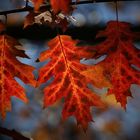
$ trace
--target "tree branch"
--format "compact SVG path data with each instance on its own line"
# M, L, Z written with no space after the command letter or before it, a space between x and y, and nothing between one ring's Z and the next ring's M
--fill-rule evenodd
M126 2L127 1L132 1L130 2L136 1L140 1L140 0L84 0L86 1L72 2L71 5L75 5L76 3L76 5L87 4L93 3L106 2L122 1ZM1 10L0 15L5 15L9 14L22 12L33 11L34 9L34 7L32 7L28 6L23 8L17 9L6 11L2 11ZM44 5L40 7L40 10L44 9L49 10L51 6L49 5L51 4L46 4L48 5Z
M14 130L9 130L5 128L1 127L0 128L0 134L8 136L13 138L13 140L31 140L29 138L25 137L18 132Z

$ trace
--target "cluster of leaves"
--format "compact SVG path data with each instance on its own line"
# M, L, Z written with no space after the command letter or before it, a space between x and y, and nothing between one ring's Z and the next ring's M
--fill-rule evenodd
M90 112L90 107L93 106L99 107L103 107L106 105L97 94L90 90L87 86L89 83L99 88L108 87L108 94L113 94L124 109L125 107L126 109L127 99L128 96L132 96L130 92L130 88L131 84L140 84L140 72L137 67L140 67L140 51L134 46L133 41L140 38L140 33L133 33L130 28L132 27L129 23L116 21L111 21L107 23L107 28L97 34L97 38L102 37L106 37L105 41L93 47L83 46L77 46L79 40L73 40L70 36L62 35L57 35L55 38L48 42L49 49L41 53L39 60L44 61L50 59L49 63L42 67L39 71L39 76L36 81L32 73L34 69L34 67L23 64L16 59L16 56L27 57L23 52L15 47L21 45L18 41L6 35L0 35L0 104L0 111L3 118L5 117L5 113L10 110L11 106L11 102L10 100L11 96L15 96L27 103L24 89L15 81L14 77L17 76L26 83L30 84L34 86L39 86L43 83L47 82L53 75L54 79L51 84L44 89L44 107L47 107L53 104L57 101L64 98L65 102L62 114L64 120L70 116L75 116L78 124L82 125L85 130L88 126L88 122L92 121L92 116ZM44 11L39 14L35 12L29 13L26 18L25 23L25 27L32 24L35 19L36 15L43 17L47 15L47 21L54 21L58 20L58 13L61 12L65 15L69 14L72 9L70 5L71 0L58 0L50 0L52 8L53 17L49 15L48 11ZM90 59L88 58L97 58L103 55L107 55L106 59L95 65L91 66L79 63L82 58ZM43 0L33 0L35 7L35 11L39 10L40 5L45 2ZM4 25L0 22L0 31L2 32L4 29ZM58 23L64 26L62 22Z
M68 14L71 10L70 2L71 4L72 0L71 0L32 0L33 3L35 7L35 11L38 11L41 5L44 3L50 2L52 8L54 13L56 14L60 12L61 11L65 13L66 14ZM76 0L77 3L79 0Z

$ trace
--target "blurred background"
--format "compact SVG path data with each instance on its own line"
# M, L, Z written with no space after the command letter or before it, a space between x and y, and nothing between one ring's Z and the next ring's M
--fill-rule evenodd
M15 77L15 78L21 85L25 87L27 96L29 100L29 104L24 104L19 100L12 96L12 112L8 112L5 120L3 122L0 117L0 126L10 129L14 129L19 132L25 136L33 139L34 140L139 140L140 138L140 86L136 85L131 85L131 90L133 97L128 99L127 109L125 112L116 102L113 96L105 97L106 89L96 89L95 87L91 87L91 90L97 91L97 92L108 105L107 109L99 110L96 108L92 108L91 111L93 114L94 123L90 123L87 132L85 133L80 129L76 126L76 122L75 118L71 117L68 120L64 121L61 118L61 111L63 107L63 103L59 102L53 106L46 109L42 109L43 105L42 98L43 100L43 87L49 83L43 85L36 89L30 86L26 85L19 79ZM95 36L98 31L105 28L107 22L111 20L115 20L116 18L115 6L114 2L104 2L98 3L94 2L96 3L90 4L78 5L74 12L72 16L76 19L76 22L71 22L68 29L64 34L70 35L74 38L82 40L86 43L91 43L93 44L98 42L94 41ZM41 63L36 63L35 61L38 57L40 53L47 48L46 42L57 35L56 30L49 27L45 25L34 25L23 30L23 25L24 19L28 12L23 13L9 14L7 20L7 34L8 34L18 39L21 43L27 54L31 59L16 58L20 61L27 64L32 65L38 69L34 71L36 78L38 74L37 70L48 61ZM126 21L132 23L132 29L135 31L140 31L140 1L126 1L122 2L118 2L119 12L119 21ZM22 0L0 0L0 11L10 10L18 8L24 7L26 1ZM102 60L100 58L97 60L90 60L83 63L93 64L97 63ZM9 137L0 135L0 140L13 140ZM140 42L135 42L136 47L140 49ZM5 16L0 16L0 19L4 21L5 20Z

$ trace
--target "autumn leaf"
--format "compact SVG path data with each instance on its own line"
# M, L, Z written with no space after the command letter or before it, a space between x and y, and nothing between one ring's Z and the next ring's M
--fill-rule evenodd
M83 128L87 128L88 122L92 121L92 117L90 113L90 107L93 106L101 107L105 104L101 101L99 96L89 90L87 86L88 83L94 83L98 86L101 87L101 83L100 81L98 85L97 79L92 77L91 79L90 73L92 69L94 73L95 68L98 72L98 68L90 66L79 63L82 58L89 58L93 55L92 53L87 51L88 49L85 47L78 47L75 45L79 42L75 40L74 40L69 36L63 35L59 35L53 39L48 43L49 49L41 53L41 55L39 59L40 61L44 61L51 58L50 62L40 69L39 72L38 85L39 85L47 81L48 81L53 75L54 79L51 84L44 89L44 106L47 107L53 104L57 101L63 98L65 99L65 102L64 107L62 112L64 120L70 116L75 116L77 120L78 124L81 124ZM98 75L101 76L101 70L99 70ZM105 79L106 78L100 77L97 78ZM108 82L103 82L106 83ZM102 87L104 86L103 84Z
M57 15L52 13L53 12L47 11L39 13L35 13L34 11L30 11L29 14L26 15L24 22L24 28L31 26L34 24L40 24L47 25L52 28L57 27L63 28L62 29L64 33L67 29L68 25L68 21L64 15L60 14Z
M50 0L51 6L55 14L56 14L62 11L63 13L68 14L69 13L71 8L70 9L70 4L72 0Z
M6 30L4 23L2 23L1 19L0 22L0 33L1 33Z
M44 0L32 0L32 1L34 5L34 10L37 11L38 11L40 7L44 2Z
M105 54L107 54L107 58L99 64L100 66L104 68L104 74L111 82L113 86L110 89L108 94L114 94L116 98L117 102L120 102L121 106L126 109L127 99L128 96L132 96L130 90L131 83L132 84L140 84L140 71L136 68L140 67L140 50L135 47L133 43L136 39L140 38L140 33L135 33L130 30L131 24L124 22L111 21L107 23L107 28L103 31L99 32L96 37L106 37L105 41L95 47L94 51L96 50L97 52L94 57L96 58L101 56Z
M27 102L27 99L25 93L24 88L18 84L14 78L17 77L24 81L24 82L29 84L33 86L35 86L35 82L34 77L32 73L34 69L32 66L29 66L25 64L23 64L16 59L16 56L23 57L27 58L27 57L24 52L24 51L16 49L15 46L20 45L16 40L9 36L5 35L0 35L0 111L2 118L5 118L6 114L6 111L10 111L11 109L11 97L14 96L20 99L25 102Z
M34 24L35 22L35 16L37 15L34 11L30 11L29 14L26 15L24 22L24 28L25 28Z

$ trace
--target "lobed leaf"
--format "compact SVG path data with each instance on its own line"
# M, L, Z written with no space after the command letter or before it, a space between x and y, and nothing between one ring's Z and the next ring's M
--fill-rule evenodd
M123 22L112 21L108 22L107 27L104 31L99 32L96 37L108 37L103 42L95 47L94 51L97 53L93 56L96 58L101 56L105 54L107 54L107 58L99 64L100 66L104 68L104 75L111 81L112 85L110 89L108 94L114 94L116 98L116 100L120 103L123 108L126 108L127 100L128 95L129 96L133 96L131 95L130 88L131 84L140 84L140 71L131 65L134 65L138 67L140 67L140 50L135 47L133 43L133 41L139 38L140 38L140 33L135 33L131 31L131 24L124 22Z
M9 36L5 35L0 35L0 112L2 116L2 118L5 118L6 114L6 111L10 111L11 109L11 97L14 96L20 99L25 102L27 102L27 98L26 97L24 88L18 84L14 78L17 77L24 81L24 82L29 84L33 86L35 86L36 81L35 83L34 77L32 73L34 69L32 66L29 66L25 64L23 64L16 59L16 56L28 58L24 52L25 51L19 50L18 49L14 47L21 44L13 38Z
M62 35L58 35L58 36L51 40L48 44L48 45L50 49L45 51L41 53L39 60L44 61L50 58L51 58L51 61L39 70L39 72L38 85L39 85L47 81L48 81L53 75L54 79L51 84L44 89L44 106L47 107L53 104L57 101L63 98L65 99L65 102L64 107L62 112L63 116L63 120L70 116L75 116L77 120L78 124L81 124L83 128L87 128L88 122L92 121L92 117L90 111L90 107L92 106L102 107L105 104L101 101L99 96L89 90L87 86L88 83L95 83L98 87L109 85L109 82L102 82L102 83L106 83L105 85L101 85L101 80L98 84L96 77L97 79L96 72L98 76L103 76L103 74L101 74L102 70L101 69L99 73L97 73L99 67L98 68L90 66L85 65L80 63L80 59L85 58L90 58L92 55L92 53L87 51L89 49L85 47L78 47L75 45L79 42L75 40L72 40L71 36ZM95 78L91 77L92 76L87 74L89 74L88 70L93 70L94 74ZM103 77L98 77L102 80Z

